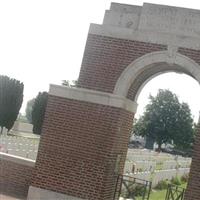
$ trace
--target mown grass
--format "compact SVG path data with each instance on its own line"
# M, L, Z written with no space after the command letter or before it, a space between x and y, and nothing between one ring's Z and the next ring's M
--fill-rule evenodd
M150 196L149 200L165 200L167 190L152 190ZM186 188L187 184L185 183L181 185L180 186L180 187L185 188ZM143 200L141 199L143 198L139 197L135 200Z

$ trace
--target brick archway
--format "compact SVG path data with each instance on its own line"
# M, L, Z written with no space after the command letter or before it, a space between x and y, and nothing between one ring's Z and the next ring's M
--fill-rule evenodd
M113 94L126 97L131 100L137 102L138 97L140 92L147 82L156 76L163 73L168 72L173 72L184 73L192 77L200 83L200 65L193 60L188 57L176 52L177 48L171 55L170 50L166 51L160 51L146 54L140 57L127 66L118 79L115 86Z
M139 6L112 3L110 9L105 12L103 25L91 24L89 31L79 76L77 88L69 88L61 86L50 85L49 96L36 163L29 190L28 199L40 199L109 200L113 200L118 174L122 173L126 156L132 122L137 106L136 100L139 92L145 83L150 78L165 71L174 71L186 73L200 82L200 38L199 33L200 22L199 18L200 12L189 9L150 4ZM200 193L200 134L197 134L188 188L186 194L185 200L199 199Z
M113 93L117 95L122 96L129 98L134 101L137 101L138 96L140 92L146 83L154 77L161 73L168 72L172 71L180 73L184 73L192 77L200 83L200 67L198 63L188 57L187 57L176 52L170 55L170 50L166 51L160 51L146 54L135 60L123 71L121 75L118 79L115 86Z

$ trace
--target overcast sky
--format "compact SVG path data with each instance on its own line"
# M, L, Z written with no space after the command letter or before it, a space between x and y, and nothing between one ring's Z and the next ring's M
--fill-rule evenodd
M6 75L21 80L25 84L24 97L24 103L21 111L24 112L26 101L36 96L39 91L48 91L50 83L60 84L62 80L74 80L78 78L88 30L90 23L94 23L101 24L103 20L104 12L110 5L111 0L81 0L77 1L73 0L0 0L0 74ZM198 113L200 109L199 101L200 97L200 87L193 79L185 75L166 74L159 76L151 81L143 90L138 100L139 106L138 110L141 115L144 106L147 102L148 93L156 94L158 87L167 88L177 93L181 100L188 102L196 119L198 118ZM149 3L163 4L168 5L191 8L200 9L200 2L196 0L178 0L174 1L166 0L150 0ZM120 1L116 0L115 2L140 5L144 3L140 0L128 0Z

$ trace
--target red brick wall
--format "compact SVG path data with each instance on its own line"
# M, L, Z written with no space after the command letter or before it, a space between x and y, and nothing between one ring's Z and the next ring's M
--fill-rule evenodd
M148 53L155 51L161 51L167 49L166 45L161 45L149 43L128 40L90 34L89 33L87 41L83 58L82 65L80 73L78 82L78 86L80 87L102 91L106 92L110 92L112 93L115 86L117 80L121 74L124 69L132 62L136 59Z
M25 197L27 196L28 190L30 184L33 168L34 167L27 166L13 162L0 159L0 193L13 194L18 196Z
M185 200L199 200L200 198L200 129L199 127L199 132L197 137L196 137L194 149L193 154L192 163L190 172L190 176L188 186L186 192ZM194 50L186 48L179 48L179 53L180 53L190 58L199 64L200 64L200 50Z
M116 175L114 172L117 155L121 155L120 168L119 173L121 173L126 155L130 129L132 125L133 114L118 108L90 103L67 99L53 96L49 96L40 145L34 174L31 185L37 187L54 191L91 200L111 200L115 189ZM148 53L157 51L168 50L166 45L153 44L141 42L89 34L87 41L78 82L78 87L86 88L106 92L113 92L116 82L125 68L136 59ZM199 195L197 188L199 189L198 174L195 179L195 174L199 172L197 168L199 160L200 148L196 145L194 157L195 161L193 162L189 187L187 196L188 200L190 194L194 195L196 199ZM200 56L199 51L180 48L179 52L200 63ZM132 86L127 97L134 97L133 93L136 87Z
M190 173L189 181L188 186L186 191L185 200L199 200L200 198L200 126L199 128L198 135L197 135L193 152L193 156L191 168Z
M87 41L81 69L78 84L79 87L83 87L112 93L115 86L117 80L121 74L124 69L132 62L136 59L148 53L156 51L166 50L168 46L127 40L108 37L89 34ZM199 190L200 186L200 176L199 178L200 170L200 145L199 143L200 139L200 135L197 139L194 153L193 157L193 161L187 195L186 194L186 199L199 199L200 194ZM132 85L130 89L128 94L128 98L134 99L137 90L142 83L151 75L153 70L151 68L149 72L146 71L144 77L138 77L140 78L137 82ZM196 50L185 48L179 48L178 51L179 53L188 57L200 64L200 50ZM156 69L155 73L162 70Z
M108 200L113 198L114 189L113 185L115 184L116 176L114 172L116 158L118 154L122 155L122 159L120 164L122 169L126 153L130 129L132 125L133 114L118 108L62 98L61 97L49 96L42 133L38 155L35 169L35 174L32 180L32 186L38 187L74 196L91 200Z
M181 54L186 56L190 58L196 62L200 65L200 50L196 50L185 48L179 48L178 52L181 53Z

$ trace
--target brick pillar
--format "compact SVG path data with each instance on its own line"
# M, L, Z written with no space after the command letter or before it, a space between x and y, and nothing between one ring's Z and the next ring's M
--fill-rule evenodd
M68 199L107 200L113 200L117 174L122 172L127 151L127 146L132 125L133 115L133 111L135 107L134 103L124 98L120 98L111 94L82 89L72 89L60 86L51 86L39 148L38 156L36 162L35 170L29 190L28 199L37 199L64 198Z
M190 175L188 185L186 192L185 198L183 199L188 200L196 200L200 199L200 186L199 188L200 182L200 125L199 123L198 132L198 133L196 137L195 142L193 154L192 163L190 171Z

